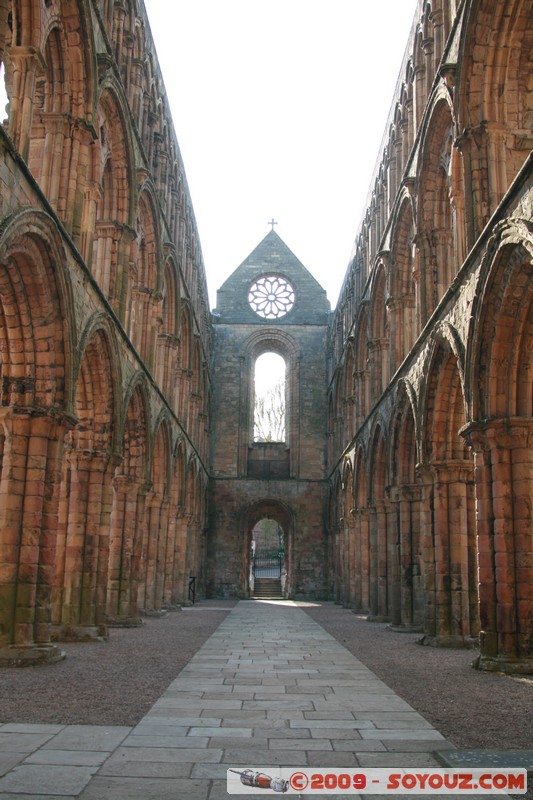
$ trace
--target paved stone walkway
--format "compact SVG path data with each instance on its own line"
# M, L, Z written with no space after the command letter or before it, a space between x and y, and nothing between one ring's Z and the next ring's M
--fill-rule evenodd
M431 752L453 748L434 728L307 615L291 602L242 601L237 605L135 728L118 727L3 724L0 732L0 800L182 800L227 800L226 770L230 767L270 768L274 766L359 767L421 767L438 765Z

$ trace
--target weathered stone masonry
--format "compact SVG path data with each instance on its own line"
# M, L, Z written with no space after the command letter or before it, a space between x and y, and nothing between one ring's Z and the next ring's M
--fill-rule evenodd
M1 50L10 102L8 118L0 132L2 142L0 216L0 367L1 371L0 574L1 610L0 661L4 664L52 660L61 654L52 639L104 636L110 624L136 625L141 612L153 613L187 600L189 575L202 576L208 478L207 467L210 329L204 269L185 177L144 12L138 3L48 2L3 2L0 7Z
M419 627L428 643L445 646L467 644L480 635L480 667L520 672L533 671L533 567L532 364L533 322L531 157L533 109L530 54L533 37L532 2L446 2L420 3L398 84L370 196L330 332L329 417L331 480L330 529L335 532L331 555L336 600L401 628Z
M273 230L219 290L216 313L209 314L204 266L185 175L142 2L133 0L0 0L0 54L10 102L0 135L0 664L34 663L59 659L61 639L105 636L112 625L139 625L140 617L187 602L189 576L196 576L200 594L249 596L250 534L259 519L274 519L284 534L287 597L329 597L400 629L418 629L428 645L449 646L479 644L481 668L533 672L533 367L532 98L533 0L420 0L360 228L337 307L332 313L323 290ZM265 351L285 358L287 427L285 442L253 442L253 367ZM294 306L283 316L263 319L249 307L249 286L263 275L276 275L294 288Z

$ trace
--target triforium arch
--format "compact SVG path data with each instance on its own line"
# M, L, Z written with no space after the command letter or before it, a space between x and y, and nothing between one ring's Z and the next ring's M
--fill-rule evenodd
M242 548L239 581L242 588L242 596L246 597L251 594L250 580L251 576L252 548L252 534L255 527L261 520L267 519L275 521L283 533L285 575L282 582L284 597L291 597L294 591L293 553L294 513L287 504L271 497L267 497L256 501L242 509L240 517L241 523L240 538L242 542Z
M458 269L454 243L454 233L463 223L462 219L453 225L452 199L453 195L453 159L458 157L453 147L455 131L455 123L450 95L443 87L439 87L428 119L419 157L418 170L419 193L417 199L417 234L416 239L419 252L420 267L417 271L417 293L420 304L420 322L424 325L445 293Z
M528 567L533 549L533 529L531 511L531 498L533 491L533 358L533 273L532 269L533 241L530 224L518 221L500 225L493 238L481 273L476 301L477 315L472 317L471 341L472 353L467 379L472 405L472 421L461 432L473 447L476 471L477 527L479 570L480 666L485 669L513 672L531 672L533 668L533 601L531 595L531 578Z
M495 4L489 0L480 0L465 5L465 20L462 27L458 65L457 81L462 90L455 93L455 100L458 129L462 134L458 142L465 164L465 198L471 199L467 229L470 247L474 244L529 155L531 148L525 141L531 129L531 89L528 83L531 71L531 0L511 0Z

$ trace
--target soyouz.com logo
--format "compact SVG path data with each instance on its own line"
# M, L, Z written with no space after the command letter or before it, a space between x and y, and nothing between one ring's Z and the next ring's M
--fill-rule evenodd
M278 767L266 768L236 767L227 770L227 794L290 794L295 795L305 792L306 796L314 793L324 795L331 794L356 795L362 792L366 794L425 795L460 795L464 793L482 795L525 794L527 790L527 769L434 769L406 768L352 769L282 768Z

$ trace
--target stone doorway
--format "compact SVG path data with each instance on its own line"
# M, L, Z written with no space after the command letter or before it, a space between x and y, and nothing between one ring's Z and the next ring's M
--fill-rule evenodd
M263 518L254 527L252 531L251 552L250 593L255 597L272 598L283 597L286 583L285 556L285 547L283 530L275 519Z
M263 595L271 597L286 598L290 589L289 582L290 547L289 524L290 516L284 507L277 508L270 502L256 505L248 515L248 525L246 566L247 582L247 596L254 597Z

